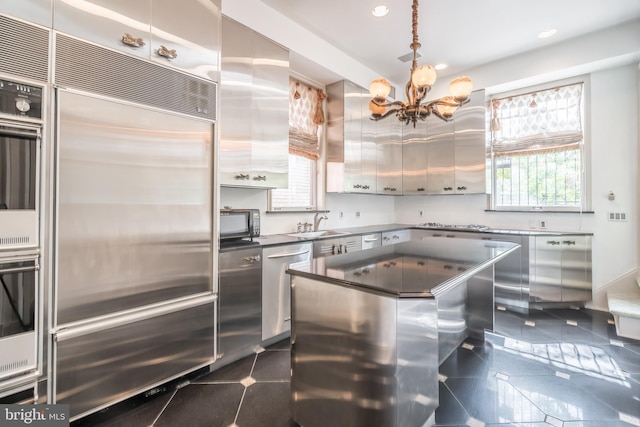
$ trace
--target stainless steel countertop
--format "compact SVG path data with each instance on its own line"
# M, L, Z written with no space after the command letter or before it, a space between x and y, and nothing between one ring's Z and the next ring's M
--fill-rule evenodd
M493 228L489 227L480 230L476 229L468 229L456 227L437 227L409 224L401 224L393 223L391 224L373 225L367 226L336 229L331 229L331 231L342 233L341 236L352 235L357 235L406 229L422 229L452 231L470 233L485 233L515 235L548 236L575 235L594 235L590 232L574 231L564 231L540 229L521 229ZM273 235L267 235L254 239L262 246L280 245L285 244L339 237L339 235L330 235L311 238L305 237L298 237L287 234L275 234Z
M400 298L433 298L464 281L508 255L512 251L520 246L514 243L476 240L443 239L428 245L427 241L401 243L330 257L315 257L309 271L299 270L293 267L286 271L293 276L301 276L333 284L360 288L365 291L380 293Z

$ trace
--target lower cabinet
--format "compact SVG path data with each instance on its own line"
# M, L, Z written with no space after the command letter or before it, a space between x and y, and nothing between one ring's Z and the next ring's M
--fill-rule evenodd
M264 341L289 331L291 326L290 297L291 293L290 284L290 277L285 271L293 264L299 269L310 266L313 251L311 242L263 248L262 281L262 340Z
M530 302L578 302L591 300L592 294L592 271L591 248L591 236L577 235L561 235L557 236L535 236L535 245L530 246L531 253L530 258L531 265Z

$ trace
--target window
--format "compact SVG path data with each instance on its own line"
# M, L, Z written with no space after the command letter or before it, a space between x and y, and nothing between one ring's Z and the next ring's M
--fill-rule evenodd
M316 210L316 163L319 157L319 143L324 121L324 113L321 105L325 97L321 89L317 89L290 78L289 115L289 160L288 189L271 189L269 199L270 211Z
M554 211L575 211L586 209L585 178L585 146L583 130L584 116L583 83L579 82L506 97L496 97L491 100L491 116L489 150L492 167L492 208L498 210L521 210L536 209Z

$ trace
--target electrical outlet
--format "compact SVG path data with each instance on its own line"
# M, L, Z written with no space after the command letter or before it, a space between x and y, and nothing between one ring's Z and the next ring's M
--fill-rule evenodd
M421 210L418 211L419 217L423 217L423 211Z
M344 213L345 212L341 211L339 213L339 218L342 219L344 218Z
M628 217L627 213L623 212L608 212L608 220L611 221L622 222L626 222Z
M360 218L360 211L356 211L355 214L356 218Z
M538 223L538 227L542 229L545 229L547 226L547 221L545 220L540 220Z

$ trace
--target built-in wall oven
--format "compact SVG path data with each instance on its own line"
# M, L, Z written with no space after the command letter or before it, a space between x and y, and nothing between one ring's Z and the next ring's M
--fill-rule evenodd
M21 382L24 375L35 374L37 367L37 347L36 343L39 323L38 298L38 270L39 266L37 254L26 254L14 253L13 255L0 258L0 383Z
M40 146L42 131L42 105L43 87L0 78L0 251L28 248L36 248L38 244L38 204L40 172Z

